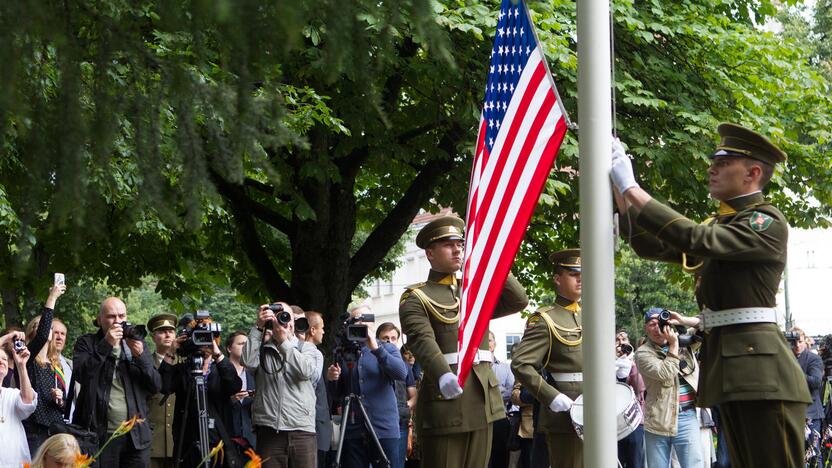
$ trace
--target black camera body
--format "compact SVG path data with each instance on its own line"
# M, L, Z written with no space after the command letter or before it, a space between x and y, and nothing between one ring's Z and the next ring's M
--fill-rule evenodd
M210 312L205 310L196 311L194 319L185 325L179 333L180 336L184 335L189 338L182 343L177 350L178 355L189 356L199 353L202 347L212 347L215 339L220 336L222 329L220 324L212 321Z
M680 347L689 347L695 343L703 341L702 337L696 334L688 334L686 328L682 326L675 326L677 333L679 333L678 339ZM666 326L674 326L668 321L671 319L671 315L669 311L665 309L660 312L658 318L658 324L660 329L662 329Z
M631 354L634 350L633 346L627 343L621 343L619 346L620 351L623 355L627 355Z
M25 341L21 339L14 339L13 342L13 348L15 353L19 354L26 348Z
M345 338L349 341L360 342L367 340L368 336L368 327L363 322L375 322L374 314L364 314L362 315L353 317L351 316L344 321Z
M123 338L127 338L135 340L143 340L147 337L148 333L145 325L143 324L134 325L129 322L125 321L125 322L116 323L123 329Z
M784 331L783 333L784 337L789 343L793 348L799 340L800 338L800 333L795 331Z
M272 303L274 304L269 304L268 309L275 313L275 318L279 324L285 327L291 322L293 316L291 311L285 310L282 304L278 303ZM270 330L273 329L273 322L274 321L270 320L265 323L265 328Z

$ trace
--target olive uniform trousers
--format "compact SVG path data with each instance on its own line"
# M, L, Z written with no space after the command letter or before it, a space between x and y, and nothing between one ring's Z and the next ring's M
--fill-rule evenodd
M733 468L804 468L804 453L793 448L804 446L805 415L807 407L806 403L777 400L726 401L719 406L722 427L726 440ZM779 444L778 448L770 444Z

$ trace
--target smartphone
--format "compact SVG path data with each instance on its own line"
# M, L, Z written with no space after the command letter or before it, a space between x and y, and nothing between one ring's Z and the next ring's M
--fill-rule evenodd
M55 273L54 276L54 285L65 284L65 275L62 273Z

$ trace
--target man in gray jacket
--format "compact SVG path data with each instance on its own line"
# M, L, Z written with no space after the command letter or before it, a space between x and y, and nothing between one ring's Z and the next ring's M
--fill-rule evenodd
M255 427L259 454L264 459L263 466L269 468L288 468L289 464L294 468L316 468L317 448L315 429L315 404L316 400L313 382L320 377L320 369L317 364L320 353L313 344L297 340L293 332L293 320L290 306L284 302L271 305L262 305L259 310L256 325L250 332L242 357L243 364L254 372L258 387L252 408L252 422ZM275 312L280 313L281 309L289 312L289 323L283 325L275 318Z

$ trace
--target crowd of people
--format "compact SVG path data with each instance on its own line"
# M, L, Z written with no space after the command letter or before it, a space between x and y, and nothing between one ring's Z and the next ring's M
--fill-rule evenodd
M415 239L431 266L426 280L406 287L399 304L400 327L390 322L378 324L366 303L350 307L335 340L331 360L321 352L325 325L323 314L283 302L264 304L252 313L252 328L222 336L207 312L198 311L195 316L155 315L144 327L129 324L127 305L116 296L102 300L95 322L98 329L75 340L71 361L63 356L68 326L55 318L56 303L67 287L57 282L50 290L41 313L22 330L9 330L0 337L0 435L6 447L0 453L0 467L28 464L35 467L71 466L79 452L92 453L101 467L243 466L248 457L267 467L305 468L339 466L350 468L423 466L431 468L583 467L583 429L579 402L583 393L581 250L567 249L550 254L554 300L529 315L522 339L513 346L511 363L496 359L494 334L484 334L464 386L458 380L459 272L462 263L464 222L456 216L442 216L424 226ZM690 318L658 306L643 313L644 339L636 346L624 331L616 334L616 397L624 400L618 423L620 467L780 467L825 466L824 447L830 438L828 385L832 360L832 338L825 341L823 360L803 331L794 328L784 336L778 326L774 298L785 261L786 226L781 214L760 193L785 155L763 136L737 125L720 125L721 140L709 169L711 195L723 204L717 217L698 225L649 196L635 181L630 160L619 141L614 142L611 173L623 222L622 234L639 255L679 263L696 277L696 295L702 314ZM518 280L509 273L491 317L496 318L524 310L530 302ZM154 349L145 344L148 332Z

